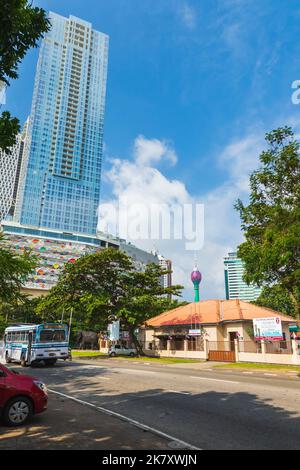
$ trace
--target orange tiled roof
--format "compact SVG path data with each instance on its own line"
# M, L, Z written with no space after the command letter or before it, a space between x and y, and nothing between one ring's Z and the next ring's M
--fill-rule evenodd
M165 312L154 318L147 320L146 325L155 327L181 325L202 324L214 324L226 321L251 320L255 318L259 318L279 316L283 322L294 322L294 319L268 308L257 306L250 303L239 300L210 300L197 303L193 303Z

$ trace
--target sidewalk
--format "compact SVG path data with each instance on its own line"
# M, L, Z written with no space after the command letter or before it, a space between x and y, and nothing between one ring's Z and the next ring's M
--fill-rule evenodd
M300 376L300 367L293 369L293 366L280 366L265 364L266 365L251 363L251 367L246 363L228 363L212 361L207 361L192 363L183 363L167 364L151 361L147 362L147 358L143 361L134 361L134 359L121 359L115 358L102 360L98 358L92 359L82 358L74 358L72 362L77 362L89 364L98 364L108 365L109 363L121 365L125 365L131 364L135 366L139 365L143 366L145 365L150 366L174 368L175 369L196 370L201 371L228 372L243 373L263 375L267 373L273 373L288 376Z
M166 367L186 369L190 369L199 370L212 369L214 365L223 364L218 362L212 362L202 361L190 363L170 363L156 362L152 360L148 361L146 357L144 360L126 359L112 358L108 358L102 359L98 357L93 358L79 357L74 357L73 362L93 364L97 363L98 364L108 365L109 364L121 364L144 365L148 365L160 367Z
M0 426L0 450L31 450L44 449L67 450L71 449L109 450L132 450L139 449L144 450L169 449L168 445L169 441L165 439L139 429L123 421L67 399L62 398L50 393L49 398L49 409L44 413L35 416L29 424L20 428L7 428Z

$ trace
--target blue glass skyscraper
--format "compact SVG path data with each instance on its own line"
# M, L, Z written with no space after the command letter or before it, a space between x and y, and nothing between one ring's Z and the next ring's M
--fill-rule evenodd
M15 221L21 224L42 227L68 232L95 234L97 225L97 212L100 196L102 150L103 146L103 130L107 73L108 49L108 36L92 29L92 24L72 16L66 18L51 12L49 14L52 27L43 40L40 51L36 74L29 129L30 145L25 179L20 187L15 214Z

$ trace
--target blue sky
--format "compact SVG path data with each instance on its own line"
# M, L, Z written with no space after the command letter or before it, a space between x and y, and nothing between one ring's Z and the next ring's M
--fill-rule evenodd
M146 142L159 141L176 153L177 161L174 165L162 154L160 160L149 162L163 177L169 188L176 179L180 183L189 196L205 204L205 245L196 255L204 276L203 297L223 297L222 256L241 240L238 217L231 206L237 197L247 198L247 176L257 165L257 157L263 146L264 133L280 125L291 123L297 126L300 109L291 102L291 83L300 77L300 47L299 34L300 6L297 0L163 0L40 0L33 3L68 17L69 13L92 22L94 28L110 35L109 67L105 127L105 152L103 198L107 200L118 195L119 185L111 171L118 157L123 162L134 162L133 144L140 135ZM12 82L7 94L7 108L24 121L30 110L35 69L38 50L29 53L21 65L19 80ZM157 242L158 247L174 260L177 281L184 282L193 262L194 254L182 252L182 247L175 245L171 248ZM147 175L141 174L145 179L145 189L151 192ZM124 192L136 191L130 181ZM193 292L187 289L186 295L189 299Z

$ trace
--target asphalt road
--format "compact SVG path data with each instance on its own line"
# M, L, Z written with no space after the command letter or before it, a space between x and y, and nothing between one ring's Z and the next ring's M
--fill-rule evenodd
M60 397L68 401L69 397L77 400L76 405L96 414L94 420L109 419L105 413L110 411L122 419L127 418L147 427L150 431L163 433L167 435L168 446L173 443L174 448L227 449L300 449L300 377L264 375L260 373L248 374L239 371L209 370L205 367L193 368L174 366L146 364L131 361L127 361L107 360L61 363L52 368L41 367L32 369L26 369L26 373L40 377L46 382L50 390L50 400ZM138 440L133 448L139 449Z

